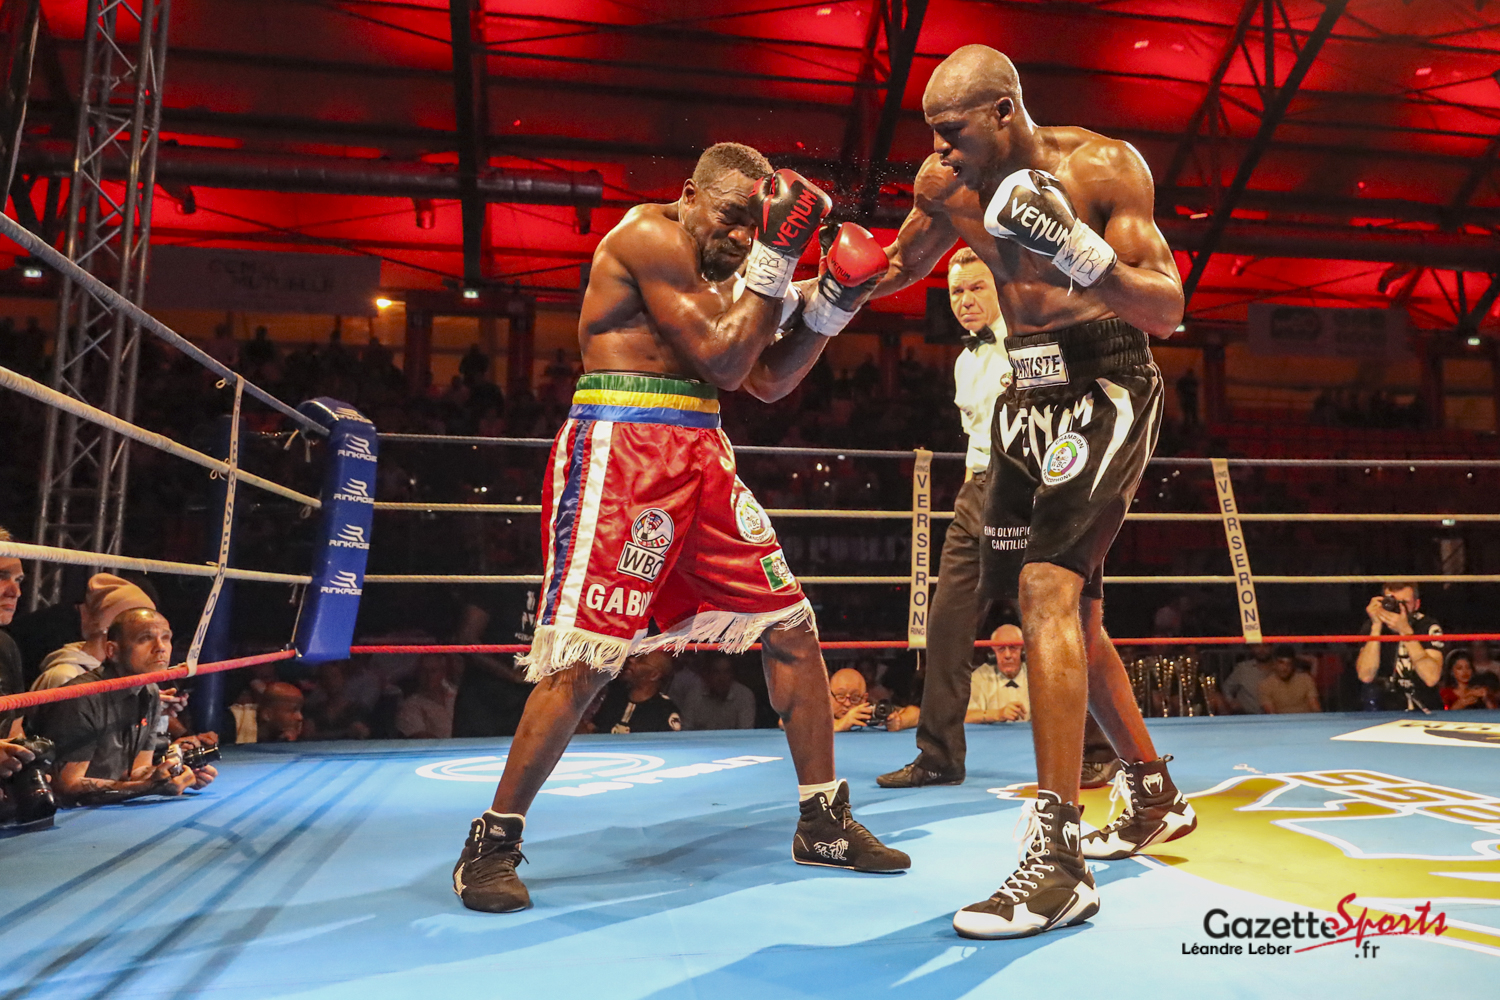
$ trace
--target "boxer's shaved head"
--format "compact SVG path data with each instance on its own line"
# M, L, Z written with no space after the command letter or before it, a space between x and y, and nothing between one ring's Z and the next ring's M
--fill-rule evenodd
M991 106L1006 97L1019 104L1021 98L1021 86L1015 66L1006 55L985 45L974 44L960 47L938 66L929 80L923 99L924 114L930 117L945 110L964 110L981 106Z
M738 143L727 142L716 144L705 150L698 160L692 175L693 183L700 188L705 188L727 171L737 171L752 180L758 180L772 173L772 168L767 158L751 147Z
M748 206L760 180L774 172L766 158L751 147L736 143L719 143L708 148L700 157L693 174L684 184L680 201L679 220L698 244L700 273L709 281L723 281L733 276L747 257L756 229L755 220Z
M1016 141L1026 142L1033 127L1022 105L1021 86L1014 64L1002 53L985 45L967 45L956 50L933 71L923 95L923 114L934 133L934 150L941 158L942 165L952 170L967 186L978 190L1014 157Z

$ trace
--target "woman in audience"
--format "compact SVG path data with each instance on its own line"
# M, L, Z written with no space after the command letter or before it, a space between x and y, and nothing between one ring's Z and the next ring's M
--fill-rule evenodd
M1451 657L1440 688L1440 694L1446 709L1453 710L1484 708L1487 690L1485 685L1473 683L1474 672L1470 654L1465 650L1456 650Z

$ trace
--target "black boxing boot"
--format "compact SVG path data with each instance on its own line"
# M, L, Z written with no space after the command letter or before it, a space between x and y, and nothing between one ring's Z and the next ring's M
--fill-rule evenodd
M1026 823L1018 867L989 899L968 906L954 914L953 927L963 937L982 939L1024 937L1087 920L1099 911L1098 892L1080 849L1080 809L1076 804L1062 802L1054 792L1041 790L1037 799L1024 804L1022 817Z
M847 782L840 780L832 800L821 791L800 804L801 815L794 838L793 859L800 864L843 868L872 873L892 873L910 868L910 857L905 853L886 846L852 816Z
M1154 844L1166 843L1191 833L1196 827L1196 816L1191 806L1175 787L1165 765L1173 758L1169 755L1154 761L1126 764L1114 778L1111 803L1123 798L1124 806L1120 815L1101 829L1088 833L1083 840L1082 848L1084 857L1101 860L1114 860L1126 858Z
M468 909L498 913L519 911L531 907L530 895L516 872L516 864L525 860L519 848L526 818L518 814L503 814L489 810L472 822L470 834L452 874L454 890Z

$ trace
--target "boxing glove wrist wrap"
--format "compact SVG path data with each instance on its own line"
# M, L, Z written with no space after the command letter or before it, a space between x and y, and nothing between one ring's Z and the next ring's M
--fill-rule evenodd
M745 274L747 287L752 291L770 298L784 298L791 283L797 262L797 258L778 253L756 239L749 254Z
M826 337L831 337L840 333L854 317L858 309L846 310L836 305L826 293L821 281L808 300L802 316L803 323L810 329Z
M785 330L791 325L802 302L803 297L802 293L796 286L792 284L782 296L782 303L777 324L778 330ZM732 294L732 301L738 301L743 294L748 284L747 274L740 274L735 278Z
M1074 283L1084 287L1094 286L1110 273L1117 262L1117 255L1113 248L1085 222L1079 218L1060 181L1048 172L1032 169L1021 169L1004 178L986 209L983 221L986 231L997 238L1015 241L1030 252L1045 256Z
M1117 252L1082 219L1076 220L1063 246L1052 259L1053 264L1074 282L1083 287L1090 287L1102 280L1113 270L1118 260Z

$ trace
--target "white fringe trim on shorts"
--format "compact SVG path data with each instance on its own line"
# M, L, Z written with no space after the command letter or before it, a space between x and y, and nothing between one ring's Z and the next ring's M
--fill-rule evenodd
M809 601L805 598L778 611L750 614L716 611L702 612L680 623L667 632L630 639L607 636L581 629L544 625L536 628L531 651L516 658L517 665L525 668L527 680L533 682L578 663L614 676L618 674L628 656L660 649L680 654L691 643L711 643L730 654L745 652L770 627L789 629L808 622L817 633L815 616Z

